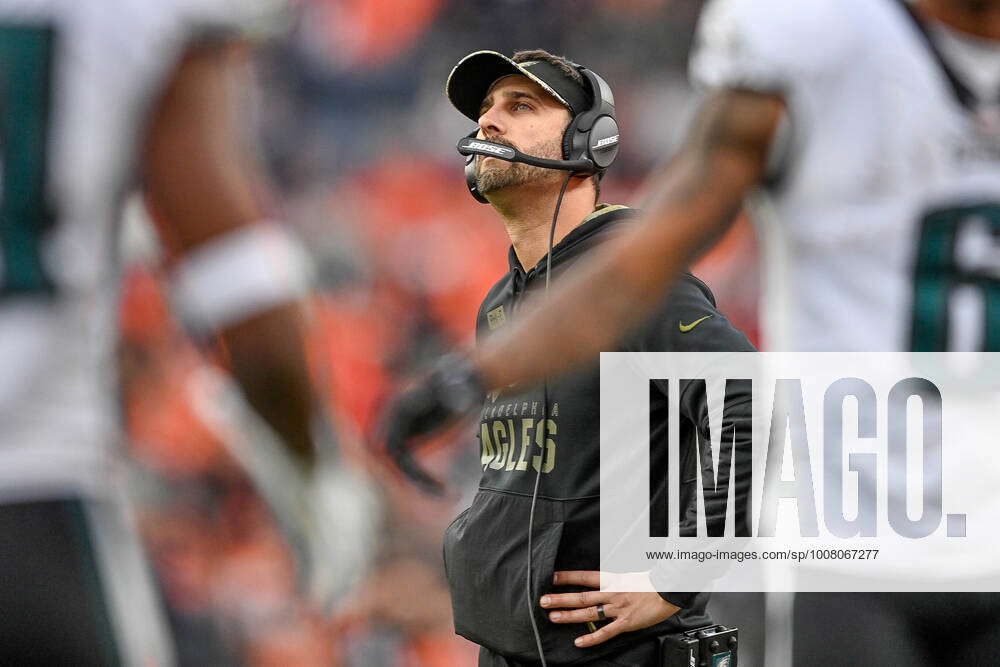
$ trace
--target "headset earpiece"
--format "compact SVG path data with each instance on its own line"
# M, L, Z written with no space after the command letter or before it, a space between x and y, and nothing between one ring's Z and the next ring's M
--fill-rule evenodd
M573 152L573 141L574 137L577 133L577 121L579 116L572 118L569 124L564 131L562 143L562 160L569 160L570 156Z
M619 146L619 130L615 115L613 94L607 83L593 71L581 66L578 71L588 83L593 99L590 109L578 114L571 122L564 134L563 141L563 155L566 160L588 159L594 164L598 172L608 168L617 157Z

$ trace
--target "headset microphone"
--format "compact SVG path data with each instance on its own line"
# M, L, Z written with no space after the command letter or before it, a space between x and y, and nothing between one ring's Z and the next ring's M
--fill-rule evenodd
M482 155L488 157L493 157L511 162L518 162L537 167L570 171L591 172L596 170L594 162L587 158L572 160L561 160L542 158L528 155L508 146L474 137L478 133L474 132L459 141L457 147L459 153L466 156Z
M460 139L457 145L458 152L467 158L465 169L466 181L472 195L482 203L488 203L487 199L479 192L478 187L475 158L477 155L496 158L510 162L517 162L537 167L575 172L593 173L596 169L593 161L588 158L572 160L561 160L542 158L526 154L512 147L482 139L476 137L478 131L473 131L467 136ZM614 145L607 146L609 149L617 145L617 139Z

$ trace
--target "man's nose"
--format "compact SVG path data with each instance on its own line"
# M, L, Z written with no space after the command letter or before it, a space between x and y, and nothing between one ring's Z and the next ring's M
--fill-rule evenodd
M480 128L480 132L484 137L494 135L500 135L504 134L506 128L499 115L494 109L490 109L480 116L478 123Z

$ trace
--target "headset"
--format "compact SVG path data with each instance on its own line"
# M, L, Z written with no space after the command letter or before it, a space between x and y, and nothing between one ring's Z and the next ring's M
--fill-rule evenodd
M549 159L528 155L511 147L477 138L478 129L458 141L457 151L467 158L465 168L466 183L473 197L481 203L490 203L478 189L476 169L476 156L480 155L544 168L568 171L572 174L602 174L613 162L617 156L619 148L619 127L615 117L614 98L610 87L604 79L589 69L574 64L589 88L592 101L590 108L576 115L564 131L562 143L563 160Z
M466 183L472 196L481 203L490 203L478 189L476 166L476 155L482 155L544 168L568 171L556 200L549 234L544 291L546 298L549 291L555 230L562 201L571 178L575 175L597 174L601 178L605 170L613 163L619 151L619 128L615 115L613 94L607 82L593 71L573 63L589 87L591 98L590 108L574 116L564 132L562 143L562 161L528 155L512 147L477 138L478 129L458 141L457 149L460 154L467 157L465 168ZM532 592L532 558L533 526L537 500L539 495L542 465L536 471L527 531L527 574L525 582L526 602L541 667L546 667L547 663L535 617L535 601ZM541 426L542 460L547 456L548 383L545 379L543 387Z

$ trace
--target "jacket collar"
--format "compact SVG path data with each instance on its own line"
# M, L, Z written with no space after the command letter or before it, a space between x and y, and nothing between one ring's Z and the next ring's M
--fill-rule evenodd
M552 258L554 262L579 242L592 236L618 220L636 215L636 210L624 205L597 204L599 205L561 240L552 249ZM510 271L522 275L527 273L519 260L513 247L511 245L508 251L508 260ZM545 261L545 255L534 268L539 271L544 271Z

